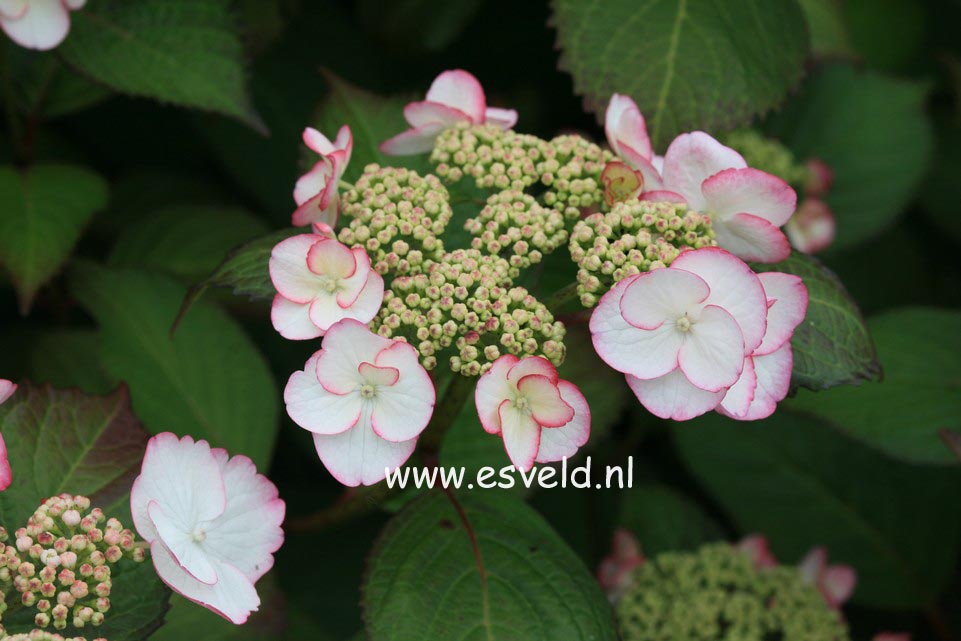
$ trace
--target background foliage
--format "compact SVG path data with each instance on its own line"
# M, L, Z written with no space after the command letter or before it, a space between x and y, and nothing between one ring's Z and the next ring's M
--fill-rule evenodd
M361 639L363 625L376 641L459 638L473 631L492 639L614 639L609 610L591 576L617 524L635 531L649 554L762 532L781 561L793 563L815 544L829 547L832 561L855 566L860 580L847 614L857 640L884 629L911 631L916 640L961 641L961 468L961 263L957 259L961 237L961 4L955 0L468 0L94 0L73 16L70 36L53 54L35 54L1 41L5 120L0 142L0 376L31 382L0 414L18 484L0 497L3 521L23 520L34 500L55 491L88 492L119 510L147 434L171 429L250 456L277 483L289 509L288 538L273 572L259 585L265 606L241 629L175 597L166 615L166 593L155 579L108 638L138 639L166 618L153 640ZM701 128L717 134L750 123L784 142L801 159L821 157L836 173L828 201L838 220L837 242L816 260L797 254L778 268L804 276L812 295L810 314L795 340L795 384L829 391L800 390L772 419L748 426L713 417L678 426L656 420L636 406L623 382L594 359L569 360L561 375L581 384L595 411L595 430L587 451L601 467L635 457L635 487L629 491L547 490L394 497L387 510L362 509L344 519L302 520L341 498L342 489L317 462L309 436L286 419L278 396L289 373L301 367L311 347L282 340L269 325L265 256L289 230L292 185L306 162L299 131L309 123L329 134L346 121L356 136L349 181L369 162L385 162L377 144L403 129L402 106L448 68L467 68L482 80L491 104L518 108L520 130L546 137L571 129L601 140L598 118L611 91L631 94L647 117L657 151L682 129ZM507 465L500 443L482 433L471 410L463 412L439 451L444 465ZM556 290L571 274L549 260L530 285L542 294ZM40 447L52 448L68 477L27 465ZM570 353L584 357L587 339L574 327ZM400 160L424 170L425 157Z

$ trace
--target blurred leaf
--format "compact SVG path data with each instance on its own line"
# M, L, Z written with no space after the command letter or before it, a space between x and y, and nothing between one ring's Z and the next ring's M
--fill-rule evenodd
M834 183L826 198L837 220L837 236L830 251L846 249L872 238L893 222L909 203L926 171L932 149L932 130L924 108L927 91L926 84L887 77L876 72L858 71L846 65L831 65L823 68L806 82L799 96L786 105L783 111L771 117L771 132L791 148L799 159L819 158L828 164L834 174Z
M724 531L694 502L667 486L648 485L635 488L623 493L618 525L626 528L636 536L642 547L644 554L650 557L667 551L695 549L704 543L724 539Z
M30 376L35 381L49 384L58 389L75 387L89 394L104 394L110 391L116 386L116 382L106 373L100 359L100 341L97 331L89 329L68 328L43 332L31 342L30 367Z
M0 167L0 264L10 272L17 291L22 314L28 311L38 290L57 273L70 254L82 231L94 213L106 205L107 185L99 176L83 168L57 165L38 165L26 170L19 170L12 167Z
M170 608L163 626L150 637L150 641L179 641L183 639L192 639L204 641L276 641L285 627L285 616L282 597L273 586L272 575L268 575L257 584L257 590L262 602L259 610L253 614L244 625L236 625L211 611L176 594L171 597Z
M0 519L10 532L24 523L43 499L64 492L86 495L110 517L117 517L126 525L132 525L129 509L129 490L139 471L148 436L131 412L128 394L123 388L106 397L87 396L75 390L63 391L24 385L11 401L0 407L0 426L8 447L9 459L14 473L12 486L0 495ZM94 636L120 641L140 641L160 625L168 606L169 591L156 576L151 561L141 563L123 562L112 575L111 609L103 626L96 628ZM5 615L4 626L9 633L26 632L35 627L30 610L21 610L24 620ZM67 632L71 637L81 632L71 627Z
M929 3L923 3L916 0L844 0L842 7L844 19L849 31L851 43L864 60L872 67L883 71L902 72L912 69L921 55L931 50L925 31Z
M805 318L792 337L793 360L792 385L817 390L879 378L881 372L871 335L856 304L834 274L813 257L794 251L786 261L771 265L752 265L756 271L777 271L799 275L808 289L809 303Z
M207 275L219 265L229 251L267 231L266 225L255 216L241 209L207 206L186 205L166 208L149 214L134 224L125 227L110 253L109 262L113 266L150 268L189 280L196 280Z
M809 40L803 12L794 0L743 0L735 3L712 0L608 0L602 6L577 0L553 0L553 21L558 33L557 43L561 51L560 67L572 73L576 93L584 95L587 108L601 115L612 93L629 94L642 109L656 149L663 152L674 135L693 129L730 129L777 105L800 78Z
M842 12L842 0L799 0L800 5L806 16L811 39L811 50L816 57L849 56L853 53L847 28Z
M260 238L251 241L231 251L206 279L194 286L187 292L177 317L177 324L209 287L230 287L235 295L246 296L253 300L271 300L276 294L269 272L269 261L272 250L280 241L299 233L304 233L302 229L288 228L270 233Z
M385 529L372 552L363 593L363 608L370 641L421 641L425 639L482 638L493 640L597 641L617 639L609 604L584 565L544 520L523 502L503 492L467 493L457 495L432 492L409 504Z
M398 157L389 157L379 151L379 144L408 128L403 113L404 106L412 99L408 96L397 96L383 97L352 85L330 72L324 72L329 91L312 120L313 126L332 139L343 124L349 124L353 134L353 153L344 179L353 182L358 178L368 163L410 168L422 174L431 170L426 154ZM316 154L309 152L311 164L316 160Z
M460 33L482 6L482 0L461 0L457 3L446 0L359 0L358 13L365 26L396 49L415 52L439 52L456 40Z
M878 347L878 353L885 370L885 379L855 388L840 388L819 394L802 393L790 402L790 407L815 414L860 440L881 450L893 457L917 463L958 463L957 459L938 436L942 428L961 429L961 313L934 309L912 308L892 311L871 319L869 326Z
M946 445L957 459L961 461L961 433L946 428L939 430L939 435Z
M252 107L246 85L243 48L234 22L230 0L100 0L71 15L70 37L57 49L65 60L84 74L120 92L153 98L183 106L198 108L231 116L256 129L263 129L263 123Z
M80 303L95 317L101 327L102 357L105 368L115 378L129 384L135 411L151 432L172 431L180 435L189 434L235 454L249 455L260 469L265 469L270 458L278 423L277 387L265 360L234 319L210 303L198 302L182 323L174 339L170 337L170 329L185 290L169 277L132 270L109 269L85 262L78 264L71 274L71 290Z
M110 90L87 79L68 68L56 57L14 46L9 46L6 52L15 76L13 80L18 107L21 112L37 119L51 119L71 114L101 102L111 95Z
M961 539L961 511L955 509L961 475L955 470L910 466L890 459L853 441L818 421L782 410L771 419L753 423L739 423L713 415L676 428L674 434L683 462L739 526L741 533L759 532L767 536L776 555L784 562L793 562L815 545L826 545L833 563L853 564L859 576L854 603L883 608L921 608L933 601L954 571Z
M961 244L961 184L957 179L961 172L961 124L953 123L939 123L936 136L937 146L936 156L924 186L920 194L921 201L928 216L956 242Z

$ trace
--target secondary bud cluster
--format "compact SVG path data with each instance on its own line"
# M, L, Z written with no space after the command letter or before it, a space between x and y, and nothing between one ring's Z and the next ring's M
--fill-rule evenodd
M37 628L46 628L51 625L59 631L71 625L75 628L101 625L111 605L112 569L123 558L142 563L146 554L145 545L136 540L135 534L114 518L107 518L99 507L91 509L90 500L83 496L62 494L44 500L23 528L16 530L13 545L5 545L0 556L0 586L11 586L19 596L20 605L37 609L34 621Z
M805 164L798 162L795 156L784 144L777 140L763 136L760 132L752 129L740 129L728 133L724 140L725 144L739 152L745 159L748 165L779 177L786 182L795 187L801 187L809 180L810 170Z
M35 629L28 633L20 633L3 637L2 628L0 628L0 638L3 641L88 641L83 637L64 637L59 634L39 629ZM104 638L100 637L92 641L108 641Z
M449 182L456 182L466 175L474 178L476 185L482 189L523 190L536 184L547 187L543 197L545 204L558 210L569 219L579 218L582 209L603 206L603 190L600 184L600 175L604 167L613 157L611 153L579 136L560 136L550 141L489 125L475 125L461 123L443 132L437 139L431 158L437 174Z
M467 221L464 227L473 234L472 247L496 255L507 256L512 266L519 268L525 268L540 262L542 258L567 242L568 238L564 218L557 210L541 206L533 197L516 190L506 190L489 196L487 203L478 216Z
M428 263L423 273L395 278L385 297L380 314L371 325L382 337L404 338L418 348L424 368L433 369L441 352L451 348L450 364L453 370L467 376L475 376L485 372L498 357L508 353L520 356L539 354L558 364L563 361L565 329L540 302L524 288L511 286L517 270L505 259L485 254L476 249L450 251L439 261Z
M435 175L421 176L411 170L369 164L354 187L343 194L343 210L349 219L349 225L340 231L339 240L348 246L359 245L367 250L373 267L380 275L415 273L426 259L439 259L445 252L440 238L452 216L447 190Z
M593 307L602 295L621 279L635 274L670 265L682 251L716 245L710 217L688 209L686 205L664 202L635 201L616 204L609 213L595 213L577 223L571 235L569 247L572 259L578 266L577 291L584 307Z
M693 552L665 552L636 567L630 577L630 585L615 608L622 639L626 641L652 641L666 639L686 639L692 641L714 641L718 639L779 639L783 641L848 641L849 635L840 612L829 607L816 588L803 582L796 568L783 566L758 568L750 556L725 543L708 544Z

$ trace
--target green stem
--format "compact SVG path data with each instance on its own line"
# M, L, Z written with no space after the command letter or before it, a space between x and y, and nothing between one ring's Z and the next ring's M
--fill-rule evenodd
M346 181L341 179L338 184L338 187L343 190L352 190L356 187L354 185Z
M572 301L577 300L577 283L571 283L550 295L543 301L545 306L555 315L563 306Z

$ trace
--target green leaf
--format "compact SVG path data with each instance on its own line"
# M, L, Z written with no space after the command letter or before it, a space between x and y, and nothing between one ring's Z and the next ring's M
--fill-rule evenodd
M734 3L717 0L613 0L590 2L579 0L553 0L553 21L558 33L557 43L562 52L560 66L572 74L576 93L584 95L587 107L600 115L614 92L630 95L642 109L655 147L662 153L671 139L681 132L696 129L730 129L777 105L800 78L809 43L804 15L795 0L742 0Z
M928 216L957 243L961 243L961 216L958 216L961 199L961 187L956 177L961 174L961 124L953 122L939 123L937 130L937 150L935 159L920 195L921 202Z
M853 56L853 51L850 42L850 38L842 13L842 8L840 0L798 0L806 18L811 38L811 49L813 54L819 57Z
M769 420L744 424L713 415L676 428L674 434L683 462L738 525L742 534L758 532L767 536L777 557L792 564L814 545L826 545L833 562L853 565L859 576L854 603L883 608L920 608L930 603L946 585L956 565L961 534L961 511L956 509L961 474L952 469L917 467L894 461L846 437L817 420L782 410Z
M485 639L489 641L599 641L616 639L611 609L596 582L578 558L540 516L520 500L502 492L476 492L457 495L432 492L409 504L385 529L372 552L363 592L363 608L370 641L421 641L425 639Z
M482 0L461 0L455 3L444 0L361 0L358 4L359 17L366 27L394 48L407 52L439 52L452 43L482 7Z
M0 495L0 519L9 532L23 525L42 499L64 492L88 496L94 505L102 508L107 516L119 518L125 525L132 526L129 508L129 490L139 470L148 437L132 413L127 392L122 388L107 397L87 396L76 390L56 391L50 388L23 385L12 400L0 407L0 423L14 475L12 486ZM169 590L160 582L149 560L143 563L124 562L114 574L111 607L103 626L91 631L89 637L105 637L118 641L140 641L160 625L168 606ZM4 625L9 633L26 632L35 627L29 610L24 610L25 620L5 616ZM69 637L82 633L71 628Z
M830 251L846 249L872 238L893 222L909 203L926 171L932 151L932 128L925 111L927 84L891 78L875 72L858 71L847 65L832 65L822 69L806 82L799 96L771 119L770 132L788 145L798 158L819 158L828 164L834 175L833 185L825 200L833 211L837 222L837 235Z
M209 206L185 205L159 210L126 227L115 244L109 258L110 264L115 266L151 268L188 280L197 280L211 273L232 249L267 232L266 225L255 216L241 209Z
M277 386L264 358L234 319L207 301L199 301L183 321L175 337L170 337L170 329L185 290L169 277L132 270L109 269L89 263L79 263L71 275L71 289L77 301L95 317L101 329L102 362L113 379L125 381L130 387L135 410L150 432L170 431L208 440L212 445L226 448L232 454L246 454L263 470L269 462L278 424Z
M31 341L30 362L30 374L32 379L38 382L47 383L58 389L75 387L89 394L105 394L116 387L116 382L106 372L100 359L100 339L96 330L70 328L65 329L45 331Z
M367 164L372 163L414 169L422 174L428 172L430 168L426 154L400 157L390 157L380 152L379 145L389 138L409 128L403 116L403 108L412 98L408 96L398 96L384 97L361 89L347 82L330 72L325 72L324 76L328 86L328 93L318 109L313 121L313 126L332 139L342 125L347 124L351 127L354 144L350 163L344 178L352 182L358 178ZM316 160L316 154L309 152L310 165Z
M878 378L881 372L871 335L857 306L837 277L816 259L795 251L787 260L771 265L752 265L756 271L776 271L794 274L801 277L808 290L809 303L805 319L795 331L792 341L794 364L791 385L817 390L847 384L854 384Z
M269 574L264 580L258 582L257 589L262 602L259 611L254 613L245 625L236 625L211 611L176 594L171 597L170 609L165 618L164 625L150 637L150 641L179 641L183 639L199 639L203 641L277 641L285 623L283 615L279 616L277 610L282 610L283 603L278 592L267 587L272 584Z
M646 556L653 556L666 551L695 549L704 543L725 538L721 527L693 501L667 486L648 485L635 488L623 494L618 524L632 532L637 538Z
M107 185L99 176L83 168L57 165L38 165L25 170L0 166L0 265L10 272L19 297L21 312L28 311L38 290L56 274L68 257L84 228L95 212L105 207L107 199Z
M881 450L893 457L919 463L958 463L957 459L938 435L941 429L961 429L961 322L961 312L919 308L908 308L886 313L870 320L869 326L877 344L880 359L885 369L885 379L855 388L840 388L819 394L803 393L790 401L790 407L815 414L860 440Z
M71 15L71 35L57 50L68 63L93 79L121 92L228 115L258 129L264 128L249 99L245 77L243 48L235 25L229 0L100 0Z

